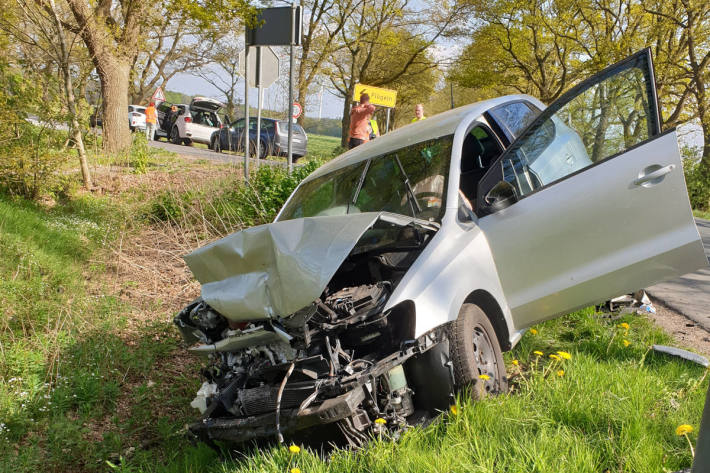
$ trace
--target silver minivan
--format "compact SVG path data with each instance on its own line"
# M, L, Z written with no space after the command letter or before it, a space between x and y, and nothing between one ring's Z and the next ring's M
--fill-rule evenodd
M184 258L202 287L202 295L174 318L193 352L205 356L204 381L192 405L202 411L202 419L189 428L199 439L241 442L314 430L356 446L367 440L370 429L396 429L450 405L454 391L468 386L475 397L505 390L508 382L501 352L513 348L528 326L708 265L689 205L675 129L662 130L650 52L646 49L588 79L547 107L530 95L512 95L472 104L414 123L353 149L318 169L296 188L273 223L243 230L195 251Z

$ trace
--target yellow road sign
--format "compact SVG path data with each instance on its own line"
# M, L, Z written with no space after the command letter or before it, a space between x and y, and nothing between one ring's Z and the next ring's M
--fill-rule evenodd
M355 89L353 95L353 101L359 101L362 93L367 93L370 98L370 103L394 109L396 102L397 91L395 90L381 88L365 85L359 83L355 85Z

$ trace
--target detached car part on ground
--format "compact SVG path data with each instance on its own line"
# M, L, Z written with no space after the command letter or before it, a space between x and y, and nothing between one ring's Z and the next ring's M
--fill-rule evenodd
M509 96L465 106L405 127L352 150L319 168L298 186L273 223L244 230L197 250L184 258L202 286L202 295L177 315L175 321L194 352L205 356L204 381L193 403L204 416L189 429L202 440L241 442L284 435L319 434L357 446L366 440L378 417L386 420L386 428L397 430L449 406L455 391L468 386L475 397L506 390L507 380L501 352L515 346L527 326L701 268L707 263L688 203L675 130L661 132L650 53L643 51L580 84L548 107L526 95Z

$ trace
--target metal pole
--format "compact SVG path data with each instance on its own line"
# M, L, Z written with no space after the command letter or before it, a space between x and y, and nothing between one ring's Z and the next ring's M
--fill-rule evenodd
M450 84L450 95L451 105L451 109L454 109L455 107L454 102L453 83L452 81Z
M244 73L245 85L245 106L244 139L244 174L245 182L249 182L249 95L249 57L248 32L246 38Z
M256 166L259 167L260 151L260 140L261 124L262 102L262 46L257 47L256 66L256 84L258 88L258 106L257 113L256 136L255 146L256 156Z
M293 124L293 74L294 52L295 38L296 6L295 2L291 4L291 34L290 53L289 76L289 94L288 117L288 149L287 153L288 165L288 172L291 173L293 167L292 152Z
M692 473L705 473L710 471L710 387L709 387L697 439L695 450L695 457L692 466Z
M386 129L385 133L387 133L389 131L390 119L390 108L387 108L386 121Z
M322 118L322 103L324 88L323 84L321 84L319 98L319 112L318 116L319 122Z

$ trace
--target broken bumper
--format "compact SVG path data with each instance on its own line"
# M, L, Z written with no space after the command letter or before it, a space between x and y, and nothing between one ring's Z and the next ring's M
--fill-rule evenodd
M279 419L280 430L277 426L277 412L271 412L259 415L237 418L215 418L207 417L189 426L189 431L203 441L225 441L238 443L278 436L279 431L287 434L316 425L323 425L338 421L357 414L358 406L365 398L364 386L360 386L335 398L326 400L322 404L301 410L297 409L285 409L280 412ZM359 415L367 415L360 411Z

